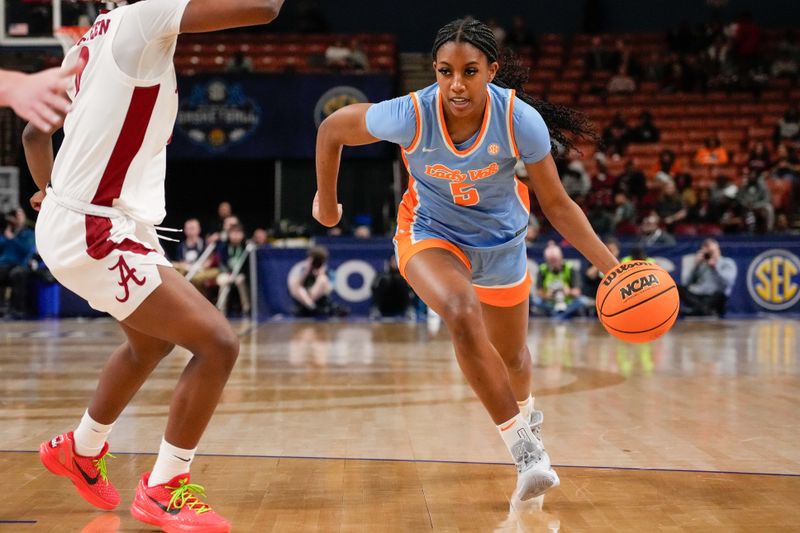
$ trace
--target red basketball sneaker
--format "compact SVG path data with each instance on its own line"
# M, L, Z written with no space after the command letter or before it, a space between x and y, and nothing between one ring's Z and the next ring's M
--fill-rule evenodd
M100 454L95 457L86 457L78 455L75 451L73 432L57 436L49 441L42 443L39 450L40 460L47 469L54 474L66 477L73 483L82 497L91 504L101 509L110 510L116 508L120 501L120 496L115 488L107 478L106 456L115 457L108 453L108 443L105 444Z
M169 482L148 488L149 472L143 475L138 485L136 495L130 510L133 517L145 523L157 526L167 533L230 533L230 523L205 504L194 495L205 497L204 487L190 483L189 473L176 476Z

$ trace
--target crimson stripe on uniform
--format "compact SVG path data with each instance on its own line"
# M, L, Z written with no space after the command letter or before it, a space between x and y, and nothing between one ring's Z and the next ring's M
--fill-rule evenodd
M114 199L119 197L129 167L142 145L155 105L159 91L160 85L148 87L135 87L123 125L92 202L96 205L111 207Z
M127 113L115 145L100 181L92 203L96 205L111 207L114 201L121 193L125 177L132 162L141 148L158 96L160 85L148 87L135 87ZM117 243L109 239L113 222L108 218L86 215L85 219L86 231L87 253L93 258L98 260L106 257L115 249L127 251L144 255L154 251L140 243L127 239Z
M109 239L112 227L112 223L110 219L86 214L87 254L94 259L99 260L103 259L115 250L129 251L137 254L146 255L154 250L136 241L129 239L124 239L120 242L115 242Z

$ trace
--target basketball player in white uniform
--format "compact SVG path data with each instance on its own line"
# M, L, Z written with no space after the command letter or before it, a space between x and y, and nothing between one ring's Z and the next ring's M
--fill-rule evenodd
M38 250L48 267L62 284L119 321L128 340L113 352L102 372L95 395L77 428L42 444L39 457L50 472L69 478L88 503L111 510L119 504L119 496L109 479L106 463L107 437L119 415L162 358L177 344L194 353L175 388L166 429L153 470L142 475L131 510L135 518L170 531L215 532L230 531L229 523L200 500L204 489L189 482L189 468L200 438L216 406L238 354L238 338L224 317L188 282L173 270L159 246L154 226L165 217L164 187L166 152L178 109L176 77L172 61L178 33L200 32L267 23L277 16L283 0L143 0L100 15L91 28L65 56L65 65L82 58L85 67L68 90L73 107L64 120L64 142L53 162L51 132L40 132L29 124L23 138L28 165L40 190L31 201L35 207L42 202L36 232Z
M59 68L52 68L32 74L6 70L0 70L0 106L10 106L18 116L30 122L39 129L48 129L55 126L69 109L69 102L63 95L75 74L82 68L82 64L76 63L69 67Z

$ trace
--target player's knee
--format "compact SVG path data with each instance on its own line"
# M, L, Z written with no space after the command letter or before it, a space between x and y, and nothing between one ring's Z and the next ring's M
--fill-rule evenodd
M214 360L218 362L224 372L229 373L233 368L238 357L240 345L238 337L230 327L221 328L213 334L210 344L211 351L213 354Z
M502 354L507 367L511 371L520 371L527 365L530 363L530 356L527 347L522 347L522 348L513 352L508 355Z
M443 307L441 313L443 319L455 340L462 338L468 338L475 330L476 325L480 323L482 316L480 305L476 298L471 295L455 295L449 299Z

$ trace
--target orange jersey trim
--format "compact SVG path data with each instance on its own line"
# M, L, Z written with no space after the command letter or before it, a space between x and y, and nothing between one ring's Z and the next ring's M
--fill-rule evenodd
M528 188L519 178L515 177L515 192L523 208L530 214L531 207L530 204L530 192Z
M419 102L416 93L412 92L410 95L414 106L415 114L416 126L416 130L415 135L411 143L407 148L403 148L403 150L409 153L415 151L418 146L419 142L421 138L422 128L422 121Z
M489 287L473 286L480 301L485 304L497 307L513 307L525 301L529 298L532 281L530 274L526 272L525 276L521 282L516 285L509 287Z
M447 250L453 254L464 264L467 269L471 271L471 263L462 250L450 242L441 239L429 238L413 243L410 233L402 233L398 232L395 239L397 245L398 265L401 274L405 279L405 270L409 260L418 253L424 250L436 248Z
M437 104L439 128L441 136L452 153L460 157L464 157L472 154L480 147L485 137L488 128L487 127L491 116L492 104L491 95L487 88L487 96L486 107L484 112L483 121L478 136L473 144L465 150L458 150L455 146L447 130L443 108L443 98L440 91L437 91Z
M516 91L512 89L510 95L508 109L507 113L508 119L508 127L509 141L515 157L519 159L520 155L516 142L513 125L513 120L514 100L516 96Z

